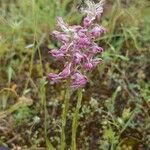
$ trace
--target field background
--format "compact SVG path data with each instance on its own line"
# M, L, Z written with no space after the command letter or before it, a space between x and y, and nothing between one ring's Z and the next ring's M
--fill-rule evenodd
M61 120L61 114L64 97L65 87L63 83L58 84L54 84L47 79L48 73L61 69L61 64L56 64L55 60L49 56L48 51L58 46L56 41L49 35L52 30L57 28L55 20L56 16L62 16L67 23L71 24L80 24L83 17L79 11L84 3L82 0L0 0L0 146L10 147L14 150L35 150L54 149L58 149L60 144ZM103 63L90 74L91 79L85 88L82 106L80 113L80 121L77 135L78 147L79 150L150 150L150 0L106 0L104 12L100 23L107 29L107 33L97 41L105 50L102 55ZM76 93L73 93L70 99L70 103L66 130L67 146L66 150L70 149L72 115L76 102Z

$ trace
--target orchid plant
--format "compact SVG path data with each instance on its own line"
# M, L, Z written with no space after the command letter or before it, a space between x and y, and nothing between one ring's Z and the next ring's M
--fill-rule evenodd
M96 4L90 0L86 0L86 3L87 7L82 9L82 11L85 15L82 25L76 25L70 26L66 23L65 23L61 17L57 17L57 23L61 30L62 31L53 31L52 34L61 44L62 46L58 49L54 49L49 51L49 52L55 59L60 61L64 64L64 68L59 74L51 73L48 75L49 79L57 83L58 82L62 80L66 80L69 83L72 90L77 90L78 88L78 97L76 109L73 117L72 130L72 141L71 145L72 150L76 150L76 133L78 124L79 114L79 110L81 106L82 94L82 88L85 86L89 79L88 80L87 73L90 72L94 68L101 62L101 58L97 57L97 54L103 52L103 48L98 45L98 44L94 41L105 33L106 29L95 22L99 21L103 12L103 7L104 1L102 0L98 3ZM69 96L66 96L65 100L63 113L62 116L62 121L61 144L60 148L61 150L65 149L65 136L64 129L66 122L67 111L68 111ZM67 90L66 95L68 95L69 90Z

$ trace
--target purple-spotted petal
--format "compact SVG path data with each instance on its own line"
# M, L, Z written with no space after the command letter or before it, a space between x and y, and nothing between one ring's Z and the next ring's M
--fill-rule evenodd
M75 90L79 88L80 87L84 87L86 85L87 81L87 77L86 76L81 74L82 73L76 72L73 76L72 88Z
M84 60L84 68L89 71L90 70L94 67L93 66L91 59L92 60L91 56L89 56L85 55Z
M68 43L69 41L69 36L61 32L55 31L54 32L53 30L52 35L56 38L61 42L64 43Z
M84 68L89 71L90 70L91 70L97 66L101 61L103 59L98 58L92 59L94 58L88 58L90 57L86 58L86 60L84 64Z
M93 69L93 64L90 62L84 64L84 68L87 70L89 70Z
M90 37L85 37L83 38L78 38L76 42L75 42L77 50L78 49L84 49L90 46L91 42L89 38Z
M69 50L72 48L73 44L74 43L68 43L70 44L65 44L62 46L61 47L59 50L64 54L68 53L69 55Z
M90 52L94 54L100 53L103 52L103 48L98 46L96 43L95 46L94 44L91 48L90 46Z
M83 26L86 28L90 26L92 23L93 22L90 18L86 17L87 18L84 18L83 22Z
M53 81L56 82L61 79L63 78L61 77L57 74L53 73L49 73L48 78Z
M74 63L79 64L82 60L84 58L83 53L82 55L80 51L76 51L75 53L74 51L74 56L73 60L74 58L73 62L76 62Z
M70 63L68 64L67 64L63 71L59 73L59 76L65 79L66 78L69 76L70 76L71 72L71 65L73 64Z
M60 52L64 54L68 52L68 45L66 44L64 45L62 45L59 50L60 51L62 51Z
M101 36L101 34L105 33L105 28L98 25L94 27L91 31L91 35L96 38Z
M64 55L61 51L60 51L55 49L48 52L54 57L54 58L59 59L65 56Z

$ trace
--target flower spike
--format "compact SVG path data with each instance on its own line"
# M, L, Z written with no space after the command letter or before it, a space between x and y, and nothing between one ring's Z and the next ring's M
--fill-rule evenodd
M65 23L61 17L57 17L57 23L61 30L62 31L53 31L52 34L62 45L59 49L54 49L49 52L56 60L62 61L63 64L64 62L64 67L63 71L57 74L53 73L48 74L49 79L55 82L57 82L61 80L65 80L69 79L72 83L71 82L71 87L75 90L81 87L84 87L88 81L87 74L87 72L89 72L98 65L101 61L101 59L96 57L95 56L100 53L103 52L103 48L99 46L94 41L105 33L105 28L95 23L95 22L101 15L103 11L103 8L104 0L102 0L98 3L96 4L93 2L89 0L86 1L87 8L82 9L82 10L86 15L84 19L83 20L83 26L77 25L70 26L66 23Z

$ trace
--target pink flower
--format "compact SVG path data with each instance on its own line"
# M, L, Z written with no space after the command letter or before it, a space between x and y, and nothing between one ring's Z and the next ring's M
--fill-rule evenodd
M48 74L49 79L54 80L52 81L57 82L61 80L66 80L68 79L72 81L72 83L71 88L76 89L80 87L84 87L88 80L86 76L86 73L94 68L101 62L101 58L95 58L97 54L102 52L103 48L98 46L94 41L99 37L105 32L105 29L94 22L98 19L98 16L100 19L101 14L103 11L103 1L99 2L98 4L94 4L94 2L87 0L86 1L87 7L83 11L86 15L84 19L83 20L83 26L77 25L70 26L66 23L65 23L61 17L57 17L57 23L59 27L60 27L62 32L56 31L52 31L52 35L57 38L57 40L61 42L61 46L58 50L56 49L50 51L49 53L57 60L59 59L62 63L66 62L65 63L63 71L57 74L53 73Z
M101 16L101 15L103 12L103 7L105 0L101 0L100 2L96 4L93 2L89 0L86 0L85 2L87 6L86 8L82 9L82 12L86 14L87 15L84 20L83 22L84 26L84 27L88 27L92 24L95 19L98 19L99 20Z
M87 56L85 63L84 64L84 68L89 71L95 68L101 61L101 59L99 58L93 58L95 59L88 57Z
M70 63L66 65L63 71L59 73L59 76L63 78L68 78L66 77L70 76L71 72L71 65L73 64Z
M53 73L49 73L48 78L53 81L56 82L61 79L63 78L61 77L57 74Z
M52 34L55 38L57 38L60 42L64 43L68 43L69 41L69 36L63 33L57 31L53 31Z
M86 17L85 19L84 17L83 23L84 27L89 27L92 23L93 22L90 18Z
M89 53L95 54L103 52L103 48L98 46L99 45L95 44L90 47L90 52Z
M80 62L82 61L84 57L83 54L82 55L80 51L76 51L73 56L74 57L73 60L76 64L82 63Z
M84 66L86 70L90 70L93 69L93 64L91 62L87 62L87 64L86 62Z
M77 50L78 49L82 49L83 48L84 49L90 46L91 42L89 37L80 37L82 38L79 37L75 42Z
M96 25L91 31L91 35L95 38L100 37L101 34L105 32L105 28L102 27L98 25Z
M65 44L62 46L61 47L59 50L60 51L64 54L67 54L72 45L73 44Z
M71 72L71 63L70 63L66 65L63 71L58 74L52 73L51 73L48 75L49 79L53 80L55 82L59 81L57 80L68 78L66 77L70 76Z
M55 49L48 52L54 57L54 58L59 59L65 56L64 55L61 51L60 51Z
M72 88L75 90L80 87L84 87L87 82L87 77L86 76L81 74L82 73L76 72L73 76Z

